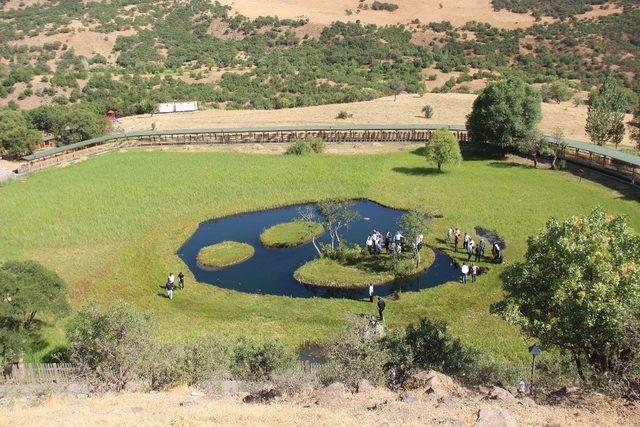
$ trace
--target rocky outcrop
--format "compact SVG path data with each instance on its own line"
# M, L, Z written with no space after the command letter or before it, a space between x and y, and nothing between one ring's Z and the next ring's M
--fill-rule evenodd
M276 388L270 387L266 387L255 392L249 394L243 398L243 403L269 403L277 398L282 396L282 393Z
M462 389L452 378L448 376L433 370L421 371L412 376L404 382L403 387L408 390L424 388L426 393L438 396L449 395L459 395L462 393Z
M516 427L517 424L511 415L506 409L489 407L483 407L478 412L477 419L474 425L476 427Z

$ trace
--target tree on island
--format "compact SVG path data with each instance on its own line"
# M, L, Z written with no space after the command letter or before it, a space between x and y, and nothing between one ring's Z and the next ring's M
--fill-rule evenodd
M530 132L536 129L541 119L541 96L535 89L518 78L511 77L508 79L489 84L474 101L472 111L467 117L467 128L471 141L476 144L489 143L495 144L503 148L514 147Z
M455 165L460 163L462 159L461 153L458 140L453 133L446 129L439 129L434 132L425 146L425 154L428 161L436 164L439 172L442 172L442 164Z
M629 371L640 362L639 330L636 322L640 317L640 236L634 234L624 217L610 217L600 208L596 208L589 215L572 217L561 223L552 218L537 236L529 237L527 250L524 261L513 264L504 272L503 279L506 294L505 299L492 307L507 320L520 326L524 332L537 339L543 347L555 347L566 350L571 354L581 379L597 379L606 375L629 382ZM635 371L636 386L640 385L640 372ZM587 368L591 368L591 375L587 375Z
M418 268L420 264L420 252L418 243L420 236L423 236L431 230L431 225L432 215L420 212L416 210L410 210L402 215L398 223L398 228L409 244L409 246L412 251L413 256L416 261L416 268Z
M320 222L329 233L331 241L330 247L331 251L335 251L336 245L340 245L340 231L349 226L349 224L358 218L359 214L355 211L351 209L352 203L348 201L334 200L328 200L317 203L317 216L312 207L308 207L300 211L300 215L303 221L309 224L309 235L315 248L320 256L322 251L315 240L315 234L312 229L313 222Z
M627 95L623 89L618 83L614 75L610 73L606 76L601 87L591 94L589 98L589 105L587 119L585 129L593 143L601 146L607 143L613 143L617 147L621 143L625 133L624 120L624 115L628 107L628 100Z
M41 316L56 318L67 314L69 307L65 294L66 284L58 275L33 261L8 261L0 266L0 368L16 361L26 349L33 338L37 336L42 326Z

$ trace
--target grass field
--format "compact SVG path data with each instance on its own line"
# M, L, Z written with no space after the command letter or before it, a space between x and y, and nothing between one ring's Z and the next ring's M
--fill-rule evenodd
M74 306L92 297L106 304L120 298L154 312L159 335L166 338L206 332L250 335L264 339L280 339L289 345L322 340L340 329L348 313L374 313L374 306L366 302L338 299L302 299L245 294L196 283L175 251L206 219L248 211L327 198L366 198L398 208L418 208L441 214L427 243L441 246L438 240L450 224L472 233L474 225L497 231L507 241L506 264L523 256L527 236L537 231L551 215L561 218L587 212L599 203L610 213L627 215L635 229L640 231L640 206L639 201L566 173L535 169L515 163L468 156L459 168L441 175L428 167L423 157L413 152L367 155L284 156L217 152L149 152L108 153L85 162L30 175L25 182L11 182L0 188L0 260L30 258L58 272L69 284L69 294ZM396 329L425 315L450 321L452 332L464 342L509 360L528 361L527 344L515 328L489 313L488 306L502 295L499 274L504 267L490 265L491 271L472 287L453 283L416 293L405 293L386 307L388 327ZM161 295L167 272L183 270L186 275L186 285L171 302ZM62 321L46 330L46 339L30 356L35 359L55 345L63 343Z
M321 236L324 232L324 227L318 223L302 221L294 221L290 222L277 224L263 231L260 236L260 240L262 244L268 247L293 247L301 245Z
M251 245L242 242L224 241L214 245L205 247L200 250L197 256L197 262L204 267L220 268L238 264L252 257L255 251Z

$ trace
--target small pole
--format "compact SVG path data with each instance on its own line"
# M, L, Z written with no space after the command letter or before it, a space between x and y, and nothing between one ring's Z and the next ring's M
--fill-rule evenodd
M529 351L532 356L531 376L530 389L530 394L533 395L534 393L535 367L536 357L541 354L542 350L536 345L533 345L530 349Z

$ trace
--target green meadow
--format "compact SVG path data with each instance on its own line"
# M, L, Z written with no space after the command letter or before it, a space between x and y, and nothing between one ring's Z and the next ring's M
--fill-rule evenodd
M341 329L346 316L353 313L375 313L373 303L343 299L303 299L245 294L197 283L175 252L196 229L200 222L226 215L329 198L366 198L397 208L414 208L437 213L433 234L426 237L429 244L444 248L441 238L450 224L473 234L474 225L498 232L507 244L505 265L522 257L526 248L526 237L538 231L550 216L561 218L590 211L595 205L602 205L609 213L626 215L635 229L640 231L640 203L599 184L562 172L542 170L491 158L467 157L460 167L439 174L427 164L423 156L415 152L374 155L336 155L292 156L215 152L146 152L133 150L105 154L80 163L29 175L26 181L11 182L0 187L0 259L33 259L58 272L69 284L69 298L74 307L91 298L106 304L121 298L153 312L159 336L166 339L208 333L252 336L266 340L278 339L291 346L323 341ZM489 305L501 297L500 273L504 265L485 264L491 271L472 286L453 282L419 292L407 292L387 304L386 317L390 329L398 329L422 316L447 320L454 335L496 358L517 362L528 361L527 342L516 328L489 313ZM49 323L42 341L33 347L30 359L40 358L56 345L64 345L64 320ZM174 301L164 298L162 287L169 272L186 274L186 289L176 291Z

